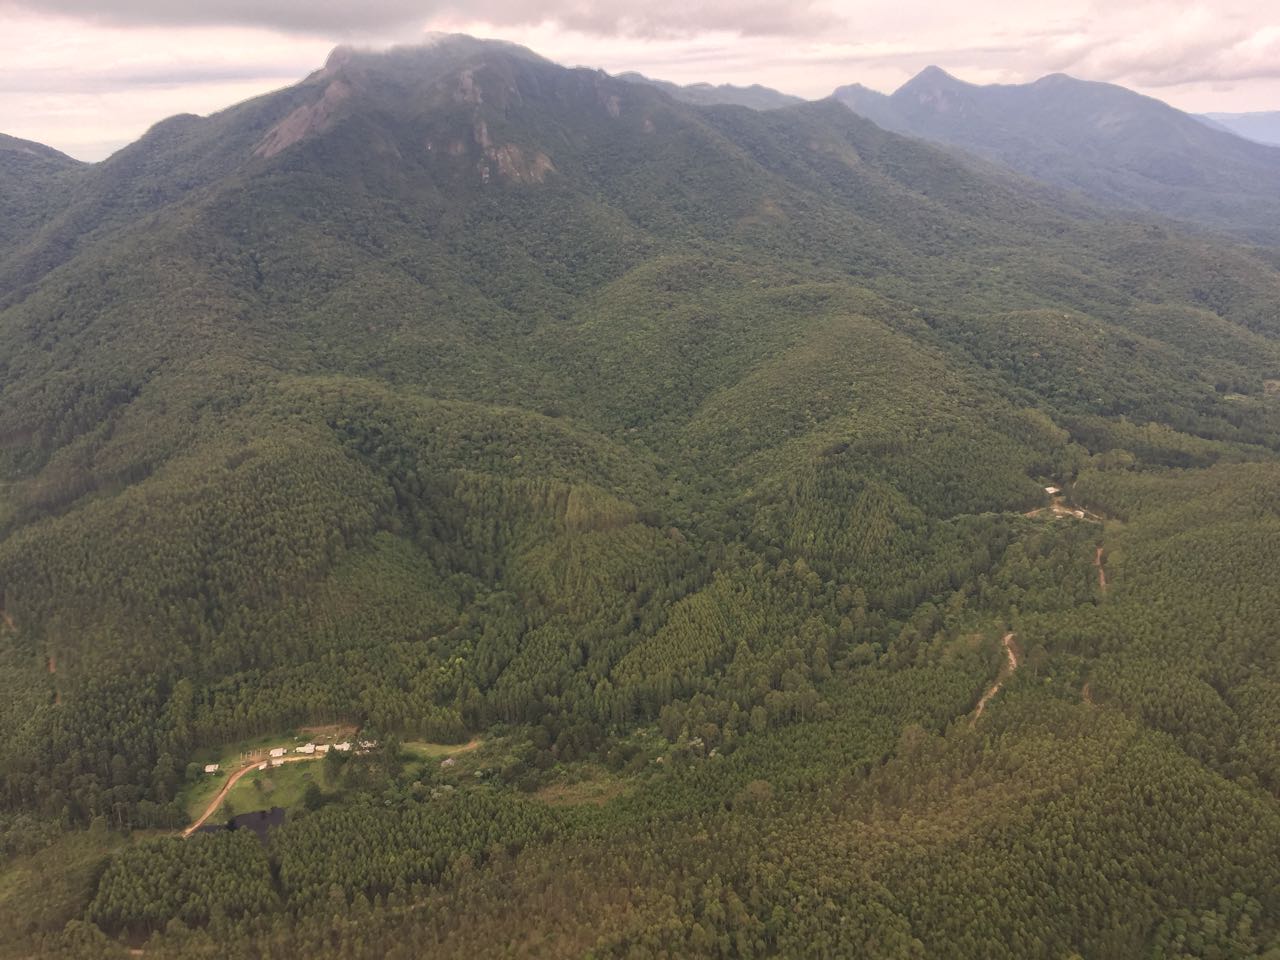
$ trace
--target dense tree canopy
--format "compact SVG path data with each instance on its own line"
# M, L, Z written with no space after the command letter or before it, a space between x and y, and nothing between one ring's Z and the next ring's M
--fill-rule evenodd
M373 956L1275 958L1280 938L1280 401L1264 385L1280 378L1280 264L1274 253L1119 219L876 127L829 102L766 112L682 104L651 86L554 66L523 51L455 39L425 50L343 55L301 85L206 118L174 118L101 165L0 166L28 191L0 234L0 956L110 956L132 946L153 957ZM353 751L287 767L306 782L264 844L247 829L177 836L226 781L201 769L326 724L359 729ZM235 812L264 808L271 768L232 795ZM323 124L300 123L338 82L347 89Z

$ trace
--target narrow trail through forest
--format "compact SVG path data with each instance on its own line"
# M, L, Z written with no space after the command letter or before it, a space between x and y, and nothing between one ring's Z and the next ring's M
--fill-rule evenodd
M47 669L50 676L54 678L54 702L55 706L61 704L61 693L58 687L56 678L57 670L57 662L56 653L50 652L47 659Z
M1104 594L1107 592L1108 587L1105 570L1103 566L1103 558L1104 550L1103 546L1099 545L1096 550L1095 559L1094 563L1098 570L1098 574L1100 591Z
M230 775L220 791L206 809L199 819L183 830L181 834L183 838L188 837L207 821L219 808L229 792L242 777L251 771L259 768L263 764L271 761L264 755L256 758L240 768ZM313 760L322 758L326 755L317 753L309 755L286 756L278 759L285 763Z
M1019 663L1014 643L1015 633L1009 632L1004 635L1002 642L1007 659L1007 665L1000 672L995 682L984 694L977 704L973 719L975 723L982 714L989 701L998 693L1009 676L1018 669Z

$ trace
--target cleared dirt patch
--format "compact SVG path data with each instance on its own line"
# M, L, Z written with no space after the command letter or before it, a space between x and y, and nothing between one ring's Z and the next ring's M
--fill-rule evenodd
M1103 523L1105 518L1093 512L1068 503L1061 493L1052 495L1049 506L1037 508L1026 512L1022 515L1029 518L1038 518L1043 516L1047 513L1054 518L1070 518L1095 523Z

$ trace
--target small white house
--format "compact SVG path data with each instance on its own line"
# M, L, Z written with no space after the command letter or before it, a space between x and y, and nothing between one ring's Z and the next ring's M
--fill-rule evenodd
M340 752L349 752L352 747L352 743L344 741L333 745L333 749Z
M270 750L269 754L271 758L283 757L287 751L285 747L277 747Z
M315 752L321 754L326 754L331 750L331 745L327 744L320 744L316 745Z
M1044 489L1047 495L1056 495L1061 492L1059 487L1053 486L1046 486Z
M312 743L308 743L295 749L295 752L300 754L309 755L316 753L316 744Z
M277 758L271 758L270 763L273 768L276 767L282 766L285 761L283 757Z
M259 771L266 770L269 764L265 761L260 763L257 768Z
M456 762L456 758L452 757L448 757L443 760L440 765L442 768L446 768L454 766Z
M204 774L213 774L219 772L220 766L218 763L204 765Z

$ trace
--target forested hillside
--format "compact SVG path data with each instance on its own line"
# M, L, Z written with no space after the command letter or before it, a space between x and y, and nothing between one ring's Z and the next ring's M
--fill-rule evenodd
M1137 221L878 127L833 100L768 109L685 103L654 86L553 64L519 47L456 37L377 55L342 49L303 83L207 117L177 116L99 165L0 145L0 202L17 211L0 243L0 956L372 956L1274 958L1280 950L1280 587L1280 256L1160 221ZM181 833L207 807L214 822L281 803L288 815L263 844L245 830ZM343 736L355 745L268 768L266 747Z

